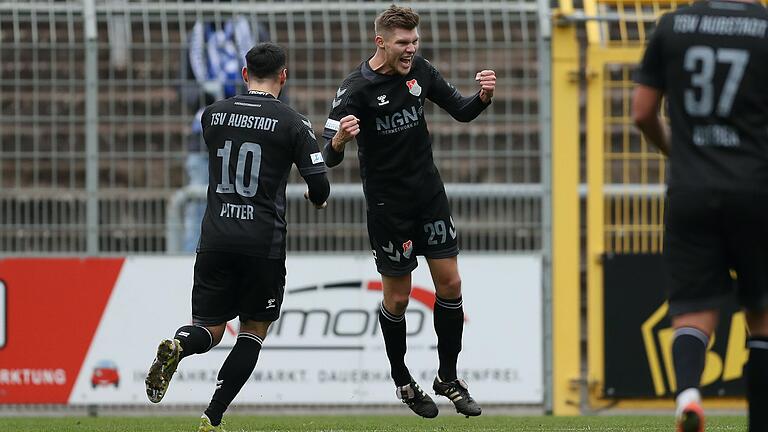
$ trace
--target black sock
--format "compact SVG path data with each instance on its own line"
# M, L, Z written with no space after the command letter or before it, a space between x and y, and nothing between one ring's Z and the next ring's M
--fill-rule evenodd
M391 367L391 374L396 386L400 387L410 383L411 377L408 369L405 364L406 344L406 324L405 315L395 315L386 310L382 302L380 305L379 316L379 321L385 343L386 351Z
M192 325L188 325L182 327L177 330L174 338L179 340L182 348L181 359L193 354L199 354L204 353L211 349L213 342L212 336L209 330L205 327Z
M752 432L764 431L768 430L768 412L766 409L768 406L768 337L759 337L755 336L748 339L748 346L750 349L749 358L746 366L747 398L749 406L749 431Z
M218 373L216 390L205 413L211 421L211 424L215 426L220 424L224 412L248 379L255 368L262 345L262 338L249 333L240 333L235 344Z
M672 348L673 361L677 385L677 390L676 395L689 388L699 388L701 378L704 368L706 349L709 342L708 336L698 329L691 327L682 327L675 330Z
M452 299L444 299L436 296L434 308L434 327L437 335L438 343L439 366L438 373L439 378L443 381L453 381L457 379L457 359L462 347L462 339L464 319L463 306L462 298Z

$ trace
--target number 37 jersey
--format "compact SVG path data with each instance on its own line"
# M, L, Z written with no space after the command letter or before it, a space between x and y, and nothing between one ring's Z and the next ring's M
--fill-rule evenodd
M297 166L302 177L326 172L326 166L321 156L310 122L291 108L267 93L251 92L214 103L206 108L201 118L204 138L209 154L209 179L206 210L203 220L198 251L216 251L235 252L267 258L281 258L285 256L285 240L286 230L285 209L286 205L285 190L292 164Z
M636 79L638 83L659 89L665 93L671 126L670 185L701 187L731 190L757 189L764 190L768 185L768 68L768 12L760 4L731 1L702 1L676 10L663 16L649 42Z

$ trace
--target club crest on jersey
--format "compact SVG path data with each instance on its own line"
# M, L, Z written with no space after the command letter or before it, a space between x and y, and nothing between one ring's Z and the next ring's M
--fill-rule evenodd
M403 250L403 255L406 259L410 258L411 254L413 250L413 245L411 240L407 240L409 241L404 242L402 246Z
M406 81L406 86L407 84L410 93L415 96L420 96L422 89L418 83L416 79L411 79L413 80Z

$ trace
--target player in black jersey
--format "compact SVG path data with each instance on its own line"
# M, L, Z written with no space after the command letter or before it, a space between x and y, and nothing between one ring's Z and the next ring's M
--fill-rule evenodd
M286 244L285 189L291 166L295 163L308 186L307 198L319 209L324 207L329 191L325 165L309 121L290 107L276 99L287 79L286 55L282 47L269 43L262 43L252 48L246 55L246 66L241 73L250 93L217 102L206 108L202 116L203 135L209 152L209 180L207 203L195 265L192 295L192 324L180 327L173 338L162 341L146 380L147 395L155 403L162 399L179 361L187 356L206 352L219 343L228 321L236 317L240 318L240 331L235 344L219 372L215 393L201 420L200 431L218 431L224 412L253 371L268 328L279 316L284 293Z
M370 241L377 267L382 276L384 298L380 308L379 319L397 395L416 413L425 417L434 417L439 413L435 403L415 382L405 364L406 340L405 313L411 289L411 273L417 266L416 255L426 256L437 294L434 310L434 324L438 339L439 369L433 384L436 393L448 397L460 413L476 416L481 413L480 407L470 396L465 382L457 377L456 365L461 346L463 323L461 283L457 265L457 236L442 181L433 161L431 142L424 114L424 104L428 98L462 122L472 121L489 105L495 88L495 73L487 69L475 76L482 90L470 97L464 97L442 77L435 67L416 53L419 41L418 25L419 17L411 8L392 6L375 19L375 54L357 67L343 82L336 92L323 135L326 141L323 153L329 167L341 163L346 143L356 137L362 182L367 203L367 221Z
M668 156L670 161L665 227L664 257L668 275L669 310L675 332L672 350L677 384L677 418L679 431L704 431L699 389L707 345L718 320L718 309L724 298L733 294L729 268L737 273L736 293L745 311L750 332L748 345L750 349L746 370L750 431L768 431L768 265L768 90L765 81L768 76L768 12L760 4L747 1L700 1L663 16L649 42L639 70L633 104L633 117L646 138ZM659 116L662 96L666 98L671 128L671 136Z

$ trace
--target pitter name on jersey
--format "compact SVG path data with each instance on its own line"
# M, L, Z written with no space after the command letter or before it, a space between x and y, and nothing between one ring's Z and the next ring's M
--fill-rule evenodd
M224 125L231 127L236 127L274 132L277 124L278 120L274 118L248 115L233 113L211 113L211 126Z
M254 220L254 210L252 205L239 205L235 204L223 203L221 208L220 217L226 217L238 219L249 220Z

